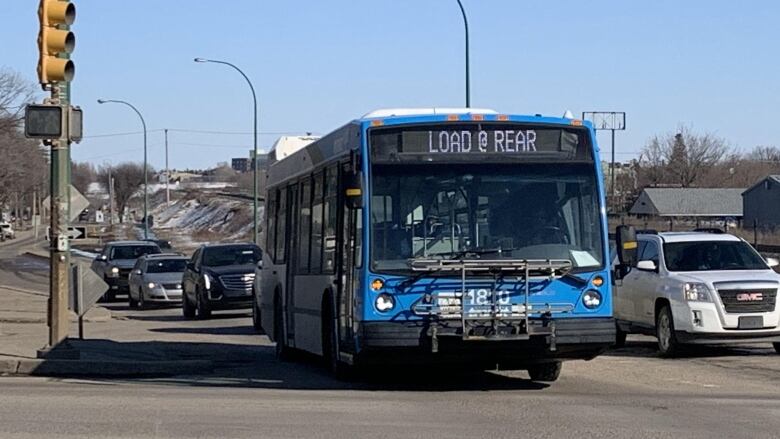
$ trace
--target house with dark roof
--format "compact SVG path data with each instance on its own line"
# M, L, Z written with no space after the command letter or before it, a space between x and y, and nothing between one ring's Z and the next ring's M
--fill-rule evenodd
M645 188L629 211L630 214L672 218L677 217L709 219L726 218L742 219L743 215L743 205L742 194L745 189L719 188Z
M774 227L780 225L780 175L769 175L746 190L742 194L745 227Z

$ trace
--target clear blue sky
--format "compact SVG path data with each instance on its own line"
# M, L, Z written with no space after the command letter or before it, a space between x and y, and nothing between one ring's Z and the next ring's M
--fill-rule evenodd
M241 76L224 66L192 63L197 56L229 60L241 66L256 84L261 108L260 131L325 133L375 108L405 106L463 106L463 23L455 0L234 0L210 1L142 0L81 0L77 2L74 103L84 108L86 135L139 131L140 123L127 107L95 104L99 97L130 100L145 114L150 130L166 128L251 133L251 96ZM780 109L780 1L580 1L463 0L470 18L472 59L472 106L493 108L501 112L560 115L565 111L611 110L628 112L628 130L617 135L618 159L631 159L651 135L672 130L680 123L691 124L695 130L715 132L743 150L759 144L780 146L780 131L776 127ZM36 0L3 0L0 63L35 80L37 23ZM171 167L204 167L248 153L252 135L170 132ZM73 159L100 163L142 159L140 135L88 138L74 148ZM150 132L150 161L157 167L164 165L163 133ZM261 135L260 147L269 147L276 136ZM608 135L601 136L602 151L609 153Z

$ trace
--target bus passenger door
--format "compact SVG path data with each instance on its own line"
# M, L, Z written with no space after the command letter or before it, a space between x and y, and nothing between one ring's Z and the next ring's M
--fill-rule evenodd
M342 349L350 352L354 350L353 338L354 334L354 296L356 279L355 272L355 253L356 221L358 210L348 208L343 189L339 193L341 225L338 240L338 281L337 310L339 318L339 336ZM341 171L341 182L345 182L345 177L350 171L349 165L343 165ZM339 186L344 188L343 184Z
M285 306L285 316L284 320L288 345L294 347L294 311L295 307L294 292L295 285L294 284L295 274L298 270L298 248L299 196L298 198L299 188L298 183L290 186L287 192L287 206L289 206L288 213L288 224L286 240L288 261L285 274L284 300Z

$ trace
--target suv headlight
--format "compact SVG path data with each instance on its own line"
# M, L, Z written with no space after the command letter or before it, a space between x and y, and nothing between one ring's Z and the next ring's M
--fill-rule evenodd
M118 277L119 273L119 268L117 267L111 267L109 271L109 276L112 277Z
M706 284L702 283L687 283L683 285L683 294L684 298L688 301L711 302L710 289Z
M209 274L204 274L203 278L204 284L204 288L207 290L211 289L212 278L211 277Z

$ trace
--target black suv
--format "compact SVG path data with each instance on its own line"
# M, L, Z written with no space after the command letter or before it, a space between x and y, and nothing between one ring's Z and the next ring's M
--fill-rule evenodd
M210 318L212 310L251 308L253 301L252 294L256 263L262 258L261 249L255 244L223 244L202 246L193 255L184 273L182 283L183 288L182 309L185 318L193 318L196 314L200 320Z

